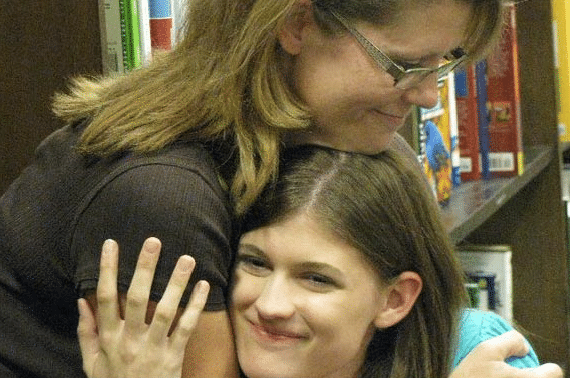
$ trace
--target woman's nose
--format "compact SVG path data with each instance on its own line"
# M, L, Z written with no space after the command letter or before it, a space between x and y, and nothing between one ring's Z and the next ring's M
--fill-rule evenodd
M418 84L406 90L404 94L405 99L408 103L416 105L428 109L434 107L438 102L438 77L436 72L428 76Z
M262 291L254 304L261 318L267 319L288 318L294 314L295 308L293 304L286 279L279 277L273 277L267 281Z

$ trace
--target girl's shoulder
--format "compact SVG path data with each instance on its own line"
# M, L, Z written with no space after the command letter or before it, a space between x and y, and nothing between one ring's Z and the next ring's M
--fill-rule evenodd
M513 330L513 326L507 321L497 314L493 312L474 309L466 309L463 313L460 321L458 345L454 359L453 366L457 366L469 353L473 349L482 342L509 331ZM510 365L517 367L535 367L539 366L539 360L531 345L530 352L526 356L518 358L514 357L507 360Z

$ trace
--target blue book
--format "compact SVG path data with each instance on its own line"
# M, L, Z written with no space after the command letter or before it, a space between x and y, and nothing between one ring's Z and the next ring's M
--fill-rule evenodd
M475 68L476 83L478 96L477 97L478 118L479 124L479 143L481 160L480 169L482 178L487 179L490 177L489 161L490 145L489 131L490 115L487 105L488 100L487 91L487 64L485 60L482 60L476 63Z

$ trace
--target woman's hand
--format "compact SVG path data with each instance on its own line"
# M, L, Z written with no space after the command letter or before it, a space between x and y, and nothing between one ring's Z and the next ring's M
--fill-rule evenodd
M96 319L86 299L79 299L79 317L78 334L83 360L84 371L89 378L107 378L180 377L186 344L196 325L205 304L209 290L208 282L201 281L196 285L189 302L173 331L169 334L182 295L195 265L194 259L188 256L181 256L175 268L162 298L157 306L151 323L146 325L145 320L150 290L161 247L160 241L155 238L148 238L145 242L140 253L136 269L127 296L124 320L120 315L117 287L118 257L118 245L113 241L105 241L102 250L99 281L97 288L97 296L98 306Z
M452 373L450 378L562 378L563 374L562 370L557 364L545 364L535 368L520 369L509 365L504 361L511 356L523 357L529 352L528 346L523 336L519 333L515 331L510 331L494 338L488 340L478 345L457 367Z

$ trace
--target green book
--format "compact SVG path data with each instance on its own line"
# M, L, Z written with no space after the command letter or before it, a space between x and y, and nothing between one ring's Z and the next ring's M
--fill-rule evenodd
M122 41L123 45L123 52L125 63L125 70L131 70L140 67L142 63L140 43L140 31L138 9L138 4L136 0L120 0Z

